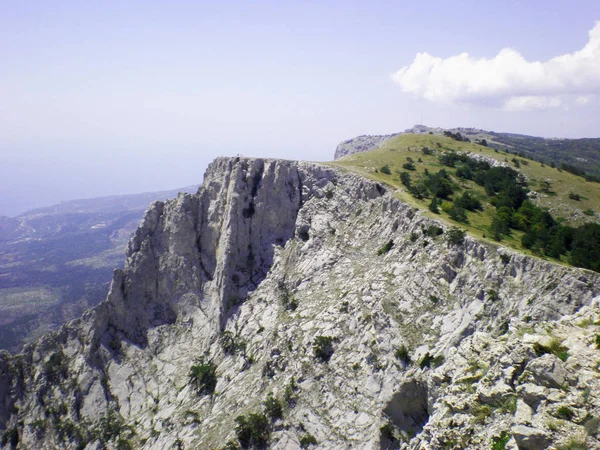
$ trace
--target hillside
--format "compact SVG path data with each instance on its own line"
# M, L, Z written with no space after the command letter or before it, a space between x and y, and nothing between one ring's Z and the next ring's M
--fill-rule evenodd
M310 163L242 158L220 158L210 165L199 193L152 204L128 246L125 267L115 271L106 301L14 356L0 352L0 426L6 448L177 448L230 449L241 448L488 449L597 448L600 411L598 363L600 274L532 257L472 236L457 236L446 223L397 198L391 183L371 180L345 169Z
M417 134L401 134L385 141L378 149L352 154L331 163L383 183L393 188L396 197L423 210L431 217L438 217L451 225L460 227L481 239L500 242L517 250L543 257L552 256L564 262L570 261L566 250L559 256L551 252L536 241L530 247L524 237L527 233L528 227L510 224L501 232L495 231L494 222L498 217L499 192L489 192L484 180L478 183L473 173L478 170L474 162L484 163L491 167L503 167L515 174L515 190L510 195L520 192L533 205L538 208L537 214L547 210L558 224L553 229L559 230L558 226L578 228L587 223L600 223L600 184L588 181L571 173L526 158L520 157L470 142L460 141L441 135ZM432 181L432 177L442 170L447 178L444 182L448 190L439 194L437 215L429 211L434 193L426 188L421 195L415 194L414 188ZM479 208L464 207L462 220L450 207L456 205L460 196L466 196L482 203ZM514 222L522 210L510 205L512 213L509 222ZM444 157L452 159L445 162Z
M81 315L85 309L96 305L105 298L113 269L123 265L123 250L146 208L151 202L176 196L179 190L168 191L70 201L30 211L13 218L0 217L0 348L18 351L25 342L29 342L67 322ZM197 186L180 189L184 192L195 192Z
M473 142L485 140L489 147L514 154L568 170L581 174L587 174L593 177L600 177L600 138L563 139L555 138L546 138L510 133L502 133L473 128L456 128L448 129L427 127L423 125L417 125L400 133L383 136L361 136L341 142L336 150L334 160L353 153L371 150L378 147L387 140L402 134L432 134L438 136L443 136L445 132L459 133Z

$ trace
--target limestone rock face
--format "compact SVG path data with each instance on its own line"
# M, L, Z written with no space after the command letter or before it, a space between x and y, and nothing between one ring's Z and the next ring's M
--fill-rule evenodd
M364 135L344 141L338 145L333 156L336 160L348 155L356 153L368 151L380 147L383 143L397 135L398 134L392 134L388 135Z
M314 440L319 448L408 448L412 449L489 448L493 439L508 439L508 449L541 443L558 444L572 438L598 448L593 419L600 416L599 354L593 343L600 326L596 297L600 289L599 276L588 271L563 267L468 238L459 246L448 245L443 236L429 238L423 230L434 224L446 228L398 200L380 184L322 165L286 161L222 157L211 164L199 193L151 204L127 248L125 269L116 271L106 302L15 356L0 352L0 429L5 430L6 444L26 448L223 448L228 441L237 442L235 417L264 412L268 397L283 405L282 414L268 417L268 447L293 450ZM535 342L558 338L569 352L565 362L550 353L537 356Z

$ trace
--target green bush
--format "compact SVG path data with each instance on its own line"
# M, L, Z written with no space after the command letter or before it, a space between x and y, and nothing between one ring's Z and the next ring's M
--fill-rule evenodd
M409 173L407 172L404 172L400 173L400 180L403 185L408 188L412 187L411 186L411 177Z
M296 393L295 392L299 389L293 376L290 381L286 386L284 392L283 398L287 405L287 406L291 408L295 406L297 399Z
M511 435L506 431L502 431L500 435L492 437L491 444L491 450L505 450L506 446L506 445L510 439Z
M464 192L459 198L455 200L454 204L469 211L483 210L483 207L481 201L468 192Z
M406 364L410 364L411 360L411 359L408 348L403 344L398 348L397 348L395 353L395 357L401 361Z
M428 368L432 366L434 367L438 367L443 364L445 359L443 355L432 356L428 351L419 362L419 367L422 369Z
M436 214L438 214L440 213L439 206L439 202L436 196L433 196L433 197L428 207L430 211Z
M416 168L413 162L407 162L402 165L403 169L412 171L416 170Z
M387 164L383 166L382 166L380 170L380 172L388 175L391 175L391 171L388 165Z
M300 444L301 448L305 449L308 448L313 445L317 445L318 443L315 437L309 433L305 434L300 440Z
M394 244L393 240L390 240L387 242L381 247L377 250L377 255L381 256L389 252L394 245Z
M448 211L448 213L451 219L462 223L469 223L468 218L465 209L455 203L454 202L452 206Z
M465 235L465 231L462 230L456 227L451 227L446 233L446 240L450 245L459 246L463 244L464 242Z
M330 336L317 336L313 345L314 356L324 362L328 362L333 354L334 353L333 342L333 338Z
M563 405L558 408L556 412L557 417L558 417L565 420L572 420L574 416L574 413L571 408L568 407Z
M428 351L419 362L419 367L422 369L428 368L430 367L433 360L433 357Z
M247 416L241 415L235 418L236 426L236 435L242 448L261 447L266 447L269 441L270 435L269 421L264 414L256 413L251 413Z
M283 405L281 401L274 397L271 392L267 397L263 403L265 410L266 415L273 421L283 418Z
M68 376L68 367L67 363L66 358L61 349L51 355L49 359L44 363L44 374L50 383L55 384L59 383L60 380Z
M189 375L190 382L198 394L205 394L212 395L215 390L217 382L216 366L211 362L205 363L203 358L200 358L197 362L197 364L192 365Z
M443 234L444 230L440 227L433 225L432 225L427 228L423 228L423 234L430 237L435 237Z

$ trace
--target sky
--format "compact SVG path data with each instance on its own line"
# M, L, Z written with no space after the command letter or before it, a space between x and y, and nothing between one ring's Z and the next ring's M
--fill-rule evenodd
M246 1L26 1L0 0L0 215L12 216L30 209L72 199L169 189L200 183L209 162L218 156L240 155L322 161L331 160L338 142L362 134L389 134L420 124L444 127L471 127L549 137L600 137L600 1L537 0L492 2L470 1Z

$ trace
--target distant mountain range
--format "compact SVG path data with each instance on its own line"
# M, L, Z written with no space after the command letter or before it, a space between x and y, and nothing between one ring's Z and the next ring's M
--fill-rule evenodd
M191 186L175 190L68 201L48 207L35 209L13 218L0 216L0 348L17 351L26 343L80 315L86 308L96 305L105 298L113 269L122 266L124 248L130 236L137 226L142 214L151 202L176 197L179 192L195 193L199 186Z
M417 125L400 133L378 136L372 136L366 135L347 140L339 144L335 153L335 160L347 155L378 148L382 143L399 134L425 134L429 133L441 135L445 132L459 133L474 142L485 140L489 147L514 153L549 164L553 164L559 167L564 167L581 175L586 174L593 177L600 177L600 138L563 139L559 138L545 138L509 133L501 133L473 128L456 128L448 129L428 127L424 125Z

